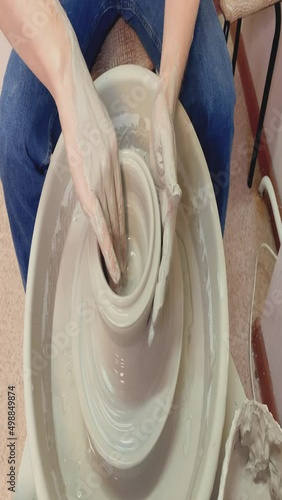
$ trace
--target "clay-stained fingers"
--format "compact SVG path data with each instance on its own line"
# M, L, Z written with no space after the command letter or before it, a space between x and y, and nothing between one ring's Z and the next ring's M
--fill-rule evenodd
M104 258L107 269L111 278L116 285L120 282L121 274L120 269L110 234L108 228L107 222L100 204L98 197L93 193L93 197L94 209L93 213L89 220L93 228L97 238L98 243Z
M121 259L120 240L119 217L118 219L117 202L116 191L114 179L114 173L112 167L111 167L104 184L104 191L105 195L102 204L103 210L106 214L106 218L107 224L115 253L120 267L121 267Z
M160 189L166 188L169 191L173 192L173 185L177 184L175 144L175 135L172 120L168 110L167 101L163 91L159 90L156 100L152 115L150 154L152 172L155 183Z
M126 244L125 223L124 204L124 200L121 176L121 169L119 161L117 146L112 148L110 158L111 162L109 174L109 178L104 184L107 195L107 203L112 233L113 243L117 258L122 272L125 270L126 264Z
M120 256L120 260L121 272L125 272L127 256L126 240L125 217L125 208L123 188L121 172L120 160L118 154L118 148L116 152L117 153L113 152L113 167L114 181L116 197L116 207L118 220L119 236Z
M161 153L163 164L164 176L163 183L163 187L167 193L168 199L169 204L175 207L178 207L182 194L181 189L177 181L176 155L175 148L175 141L174 132L172 129L171 131L163 130L161 133Z
M174 246L175 230L177 211L173 209L172 213L165 223L163 233L163 243L161 263L160 264L158 278L156 286L151 317L151 321L148 338L148 344L150 347L154 339L155 333L156 330L163 313L163 307L165 302L167 287L171 265Z
M163 234L162 253L155 293L152 314L152 321L149 336L149 344L153 342L155 327L159 318L165 301L167 286L171 265L174 244L177 210L181 197L181 190L177 180L175 137L173 126L166 104L165 98L161 93L157 97L158 101L153 118L153 129L151 135L151 157L154 180L157 187L160 206Z
M97 193L99 193L100 204L102 208L115 253L121 272L121 274L124 270L126 265L126 238L125 231L124 208L124 202L121 178L121 171L118 156L117 149L113 148L106 162L104 162L102 170L104 173L101 178L100 186L98 186Z
M166 292L167 285L171 264L174 242L175 234L175 230L177 211L173 209L166 219L163 230L163 235L162 256L159 271L154 300L152 318L153 325L155 325L158 319L159 314L164 304Z
M82 158L80 157L78 161L70 167L70 169L76 192L82 208L85 214L88 218L95 233L101 250L104 257L106 266L110 276L114 283L118 284L121 276L120 269L113 245L110 233L110 219L107 210L107 202L104 190L100 190L101 201L99 201L98 197L94 190L90 190L84 171ZM102 206L105 208L103 212Z
M101 250L104 257L106 266L110 276L114 283L118 284L120 280L120 270L113 246L111 236L109 230L110 225L109 216L107 212L106 197L103 192L100 192L101 202L100 202L96 193L92 190L90 190L82 165L82 161L76 164L76 168L71 168L71 173L78 198L85 214L88 218L95 233ZM103 212L102 207L105 207Z

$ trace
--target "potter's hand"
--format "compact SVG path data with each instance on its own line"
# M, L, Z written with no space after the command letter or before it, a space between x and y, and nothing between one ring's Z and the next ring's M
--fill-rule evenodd
M110 275L114 283L118 283L125 258L125 235L122 191L116 138L108 115L96 92L79 47L75 34L65 13L58 0L41 0L39 7L38 0L29 0L25 3L20 0L0 0L0 27L18 54L54 97L58 109L71 172L79 201L95 232ZM44 23L30 36L23 36L26 21L32 24L38 13L44 14Z
M56 102L58 107L68 158L71 173L79 201L95 232L111 278L115 284L119 283L121 274L124 269L126 257L126 248L123 195L116 134L106 109L94 88L92 80L81 53L76 39L72 35L72 63L69 71L67 83L56 96Z
M152 322L149 337L149 344L153 340L155 328L160 311L164 302L166 287L172 256L177 210L181 195L181 191L177 183L175 149L173 125L173 118L193 35L200 0L165 0L165 10L160 71L160 85L157 93L151 121L151 159L155 182L158 188L163 230L163 248L158 280L155 293L152 315Z
M157 92L151 118L151 131L150 160L153 177L157 189L160 206L163 237L162 246L162 253L153 306L151 330L149 336L149 343L153 341L155 327L162 307L164 303L167 284L171 263L174 242L176 219L178 206L181 198L181 190L177 182L175 140L172 118L168 105L167 99L162 86L162 81L160 81Z
M162 256L153 307L151 328L149 336L149 344L153 340L154 332L159 314L164 302L166 287L172 255L177 209L181 196L181 191L177 183L174 133L173 128L173 118L193 35L200 0L165 0L165 7L164 26L160 72L160 81L151 120L151 161L154 178L158 188L163 230L163 241Z

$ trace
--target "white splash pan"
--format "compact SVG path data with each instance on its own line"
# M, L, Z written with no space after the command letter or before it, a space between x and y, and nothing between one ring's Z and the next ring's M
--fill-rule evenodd
M71 284L73 269L60 273L60 262L71 227L80 216L66 163L63 140L60 138L47 175L38 211L31 252L26 298L24 349L25 400L28 439L37 496L41 500L88 498L93 499L145 499L209 500L212 490L217 464L224 420L228 373L229 344L227 290L223 246L215 199L206 163L194 130L182 106L178 104L175 120L176 142L178 154L178 176L183 195L177 222L177 234L180 251L185 295L185 310L182 358L173 404L164 429L154 449L141 465L122 476L95 458L80 419L77 395L73 394L64 412L58 401L56 371L60 359L66 356L64 367L66 371L64 380L74 380L73 373L67 371L70 361L64 347L76 333L75 325L70 324ZM121 148L138 147L148 152L148 128L153 99L152 83L156 76L144 69L133 65L116 68L101 76L96 82L97 89L109 112L117 131ZM66 296L60 307L60 324L55 324L54 310L58 280ZM52 345L53 332L59 333L60 347ZM86 304L86 314L91 314L91 304ZM148 421L142 430L144 436L148 430ZM67 247L72 248L69 240Z

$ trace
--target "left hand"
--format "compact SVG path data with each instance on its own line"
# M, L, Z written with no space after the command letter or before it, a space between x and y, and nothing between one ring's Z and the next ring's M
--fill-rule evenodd
M155 328L162 308L164 303L168 278L171 264L174 241L177 212L178 206L181 199L181 190L177 182L177 176L175 138L173 123L173 117L169 110L168 103L161 79L160 81L156 96L151 118L150 157L151 170L157 191L160 205L163 238L162 241L162 252L153 305L151 328L149 334L149 344L153 342Z

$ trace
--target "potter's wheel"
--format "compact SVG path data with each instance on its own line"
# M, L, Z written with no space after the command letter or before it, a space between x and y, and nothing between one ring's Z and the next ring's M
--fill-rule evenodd
M172 402L177 380L182 347L183 321L183 294L182 271L177 242L175 242L172 265L165 303L155 333L153 341L149 346L150 314L160 258L157 249L153 252L154 268L138 272L142 266L131 264L130 282L126 284L121 295L113 294L104 275L97 240L82 212L70 226L61 263L60 273L65 276L69 268L75 269L73 276L69 275L68 289L72 289L72 321L77 324L80 333L72 338L70 355L82 415L92 446L109 466L124 469L135 467L144 461L156 443L164 427ZM140 253L148 254L140 249L146 238L146 233L151 225L152 242L156 240L160 248L160 216L157 197L152 179L147 164L140 158L135 167L134 162L138 157L136 151L120 150L120 162L123 175L129 178L125 185L125 206L131 223L127 223L128 238L132 239L134 234L136 243L134 252L129 248L128 254L131 261ZM153 192L156 210L155 221L159 231L149 220L147 203L136 179L141 173L143 168ZM59 275L56 296L56 306L65 296L66 281L62 282ZM89 299L93 302L92 315L87 317L81 305ZM55 370L54 381L57 385L63 376L57 363L54 363ZM139 312L147 297L149 306L143 315ZM138 203L138 194L146 212L142 215L142 208L135 210ZM55 306L54 324L60 314L60 308ZM143 229L138 241L136 226ZM117 322L108 326L109 318ZM133 280L136 273L136 285L132 284ZM145 256L137 260L148 261ZM80 212L78 203L75 211ZM137 439L141 432L143 439ZM116 328L117 323L122 326Z
M182 353L175 394L169 410L156 401L155 415L160 419L169 412L164 428L152 451L140 465L124 471L118 470L100 458L93 447L82 418L73 369L71 349L72 340L79 333L70 311L73 268L61 265L60 259L63 253L65 263L75 247L75 238L71 228L78 224L81 217L72 188L61 139L58 144L46 181L39 209L33 244L28 282L25 327L25 394L28 434L37 494L40 499L90 498L97 499L190 499L209 500L214 479L224 418L227 383L228 335L227 300L224 260L220 228L210 180L202 153L194 132L180 105L176 114L176 138L178 153L178 178L183 194L177 222L177 236L183 280L185 303ZM129 67L117 68L97 80L97 87L118 132L120 148L136 147L148 152L148 126L152 100L150 88L155 76L141 68ZM152 429L152 421L147 417L135 438L137 443L145 442ZM84 316L90 318L94 311L90 296L86 296L79 307ZM57 298L63 291L63 300ZM123 100L125 94L132 98Z

